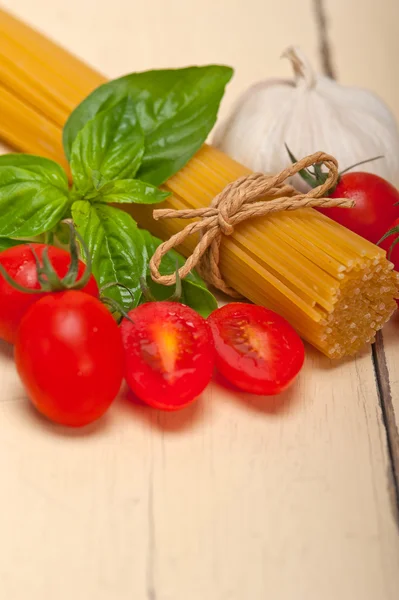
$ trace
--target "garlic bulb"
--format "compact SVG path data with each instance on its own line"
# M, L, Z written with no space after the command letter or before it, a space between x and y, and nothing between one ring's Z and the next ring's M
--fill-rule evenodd
M299 158L320 150L331 154L337 158L341 171L361 161L382 155L381 159L363 165L357 169L378 174L399 187L399 134L395 119L385 104L371 92L358 88L344 86L324 76L316 75L307 59L298 48L292 47L284 53L291 60L296 80L271 79L260 82L250 87L239 99L230 116L216 128L213 144L252 170L268 173L277 173L291 163L285 145L286 143L294 155ZM295 186L303 189L305 184L297 176L294 181Z

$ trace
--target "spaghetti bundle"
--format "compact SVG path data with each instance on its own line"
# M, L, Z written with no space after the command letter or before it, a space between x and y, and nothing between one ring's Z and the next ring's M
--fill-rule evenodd
M375 334L389 318L396 307L395 299L398 289L398 277L382 250L312 209L302 209L294 212L281 212L241 223L231 236L223 238L220 257L220 268L226 283L249 300L271 308L287 318L303 337L332 359L356 353L366 342L374 341ZM0 10L0 137L20 150L49 157L66 165L61 142L62 128L69 114L81 100L106 79L53 43ZM161 207L177 210L206 207L226 185L250 171L214 148L206 145L164 186L173 193ZM125 207L142 226L165 240L187 224L177 219L154 221L151 206L130 205ZM179 249L186 255L192 252L197 240L187 238Z

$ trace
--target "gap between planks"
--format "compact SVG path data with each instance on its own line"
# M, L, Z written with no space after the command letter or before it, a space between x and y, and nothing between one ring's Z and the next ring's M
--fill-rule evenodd
M323 74L333 79L336 79L336 72L333 63L331 47L328 32L328 19L325 6L325 0L313 0L313 8L319 42L319 51Z
M389 456L392 470L392 478L389 484L390 492L395 504L395 517L399 525L399 432L396 423L395 413L392 400L389 373L387 365L382 332L378 330L375 342L372 347L372 357L375 373L377 388L379 396L382 414L383 423L386 431Z
M386 431L388 452L391 466L391 471L389 479L389 487L395 510L396 521L399 525L399 435L392 398L389 372L387 364L382 333L378 331L376 341L372 347L372 360L375 373L376 385L381 407L383 423ZM333 58L332 47L329 36L328 12L326 8L326 0L313 0L313 10L319 42L319 52L323 74L336 80L337 76Z

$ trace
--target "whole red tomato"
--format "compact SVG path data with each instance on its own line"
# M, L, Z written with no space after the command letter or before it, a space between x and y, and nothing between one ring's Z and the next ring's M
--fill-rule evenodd
M329 195L334 198L349 198L356 201L356 205L353 209L339 208L329 208L317 209L325 215L373 243L376 244L388 230L394 220L399 217L399 206L394 205L399 202L399 192L395 187L382 178L374 174L363 172L351 172L342 175L334 192Z
M15 282L23 287L31 289L40 289L35 258L32 249L33 248L41 262L44 249L48 247L48 254L50 261L59 277L65 277L71 262L71 255L66 250L43 244L24 244L7 249L0 253L0 263ZM14 344L18 326L23 316L31 305L38 301L44 295L24 293L14 288L0 275L0 338ZM98 298L99 292L97 284L92 275L83 291ZM85 264L81 260L79 264L77 280L81 278L85 269Z
M68 426L78 427L83 426L99 418L108 408L118 393L123 377L123 350L120 331L111 314L99 300L83 292L71 290L63 292L49 293L32 305L23 318L18 330L15 347L15 359L18 372L32 402L40 412L52 421Z

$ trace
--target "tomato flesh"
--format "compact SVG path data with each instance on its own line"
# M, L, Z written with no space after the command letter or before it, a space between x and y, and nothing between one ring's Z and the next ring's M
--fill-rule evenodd
M253 394L266 395L275 395L286 389L293 381L303 366L304 360L304 347L300 338L293 328L282 317L271 311L262 307L243 303L231 303L213 312L208 318L214 339L216 352L216 367L226 379L240 389Z
M187 306L178 303L166 302L152 302L141 305L129 313L130 321L126 319L120 324L124 349L125 378L130 388L139 399L153 407L169 411L181 409L197 398L208 384L212 376L214 364L214 349L211 332L207 323L200 315Z
M73 427L84 426L102 416L117 395L123 379L123 350L119 328L110 313L100 301L85 293L77 291L67 291L47 295L35 303L24 316L19 327L15 347L15 357L17 369L31 401L41 413L54 422Z
M69 253L62 249L42 244L25 244L7 249L0 253L0 263L11 277L21 286L31 289L39 289L36 264L32 248L34 249L41 263L44 248L48 247L48 256L59 277L64 277L70 265L71 258ZM12 287L0 274L0 338L11 343L15 342L17 329L22 318L30 306L42 298L44 294L32 294L24 293ZM99 294L98 286L92 275L83 290L96 298ZM84 263L79 261L78 280L82 277L85 268Z
M356 201L356 206L350 209L334 207L316 209L327 216L373 243L376 244L386 232L394 219L399 217L399 207L394 204L399 202L399 191L384 179L374 174L362 172L352 172L342 175L336 188L331 195L332 198L348 198Z

